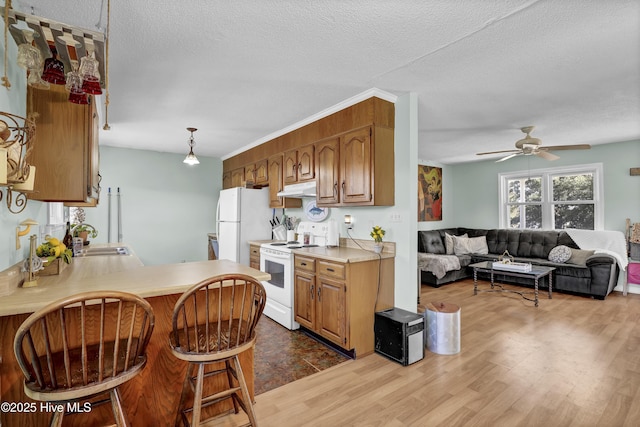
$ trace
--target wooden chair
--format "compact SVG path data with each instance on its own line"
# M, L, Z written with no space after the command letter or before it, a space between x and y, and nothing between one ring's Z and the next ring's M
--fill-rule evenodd
M173 329L170 335L170 344L172 352L176 357L189 363L176 419L176 426L182 421L185 425L189 425L187 413L192 412L191 426L200 426L201 409L228 399L232 399L234 412L238 413L239 407L247 414L249 421L248 425L257 426L252 402L240 364L238 355L254 346L256 338L255 327L263 311L266 300L266 293L261 283L248 275L221 275L204 280L185 292L175 304L172 321ZM228 389L203 397L203 378L226 373ZM190 387L194 394L193 408L184 408L186 398ZM205 374L205 365L224 362L224 368L216 369ZM194 370L198 371L194 378Z
M117 426L127 426L128 422L122 408L118 387L138 375L146 364L146 350L154 325L154 314L148 302L135 295L122 292L96 291L78 294L54 302L29 316L18 329L14 341L14 352L25 377L24 388L26 396L39 401L64 403L65 411L54 413L50 426L61 426L69 402L85 401L109 392L109 398L99 402L92 402L93 405L110 401Z

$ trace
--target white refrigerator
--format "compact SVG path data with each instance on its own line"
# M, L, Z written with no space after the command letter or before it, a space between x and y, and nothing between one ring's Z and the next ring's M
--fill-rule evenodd
M216 220L216 228L218 244L218 258L234 261L249 266L249 240L270 240L272 229L270 223L273 211L269 207L269 188L249 189L241 187L221 190L218 201Z

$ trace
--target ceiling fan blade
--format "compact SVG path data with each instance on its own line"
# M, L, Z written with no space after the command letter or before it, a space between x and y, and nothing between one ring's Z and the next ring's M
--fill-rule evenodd
M588 144L578 144L576 145L571 145L549 146L541 147L538 149L542 150L549 151L572 150L589 149L592 147Z
M518 153L521 151L519 150L503 150L501 151L496 151L488 152L476 153L476 155L486 155L490 154L509 153Z
M533 153L533 154L546 160L553 161L559 159L560 157L556 155L543 150L540 150Z
M507 156L497 160L496 162L500 162L505 161L516 156L520 154L521 153L514 153Z

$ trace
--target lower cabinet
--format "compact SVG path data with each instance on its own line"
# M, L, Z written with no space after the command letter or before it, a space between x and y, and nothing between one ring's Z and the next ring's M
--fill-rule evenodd
M255 269L260 270L260 246L258 245L252 245L254 244L250 245L250 250L249 265L250 267Z
M296 255L294 259L294 303L295 319L301 326L314 332L320 336L346 350L354 352L356 356L366 355L374 351L374 312L393 307L393 259L366 261L355 263L342 263L309 256ZM380 298L376 300L378 292L378 272L381 272L380 289Z

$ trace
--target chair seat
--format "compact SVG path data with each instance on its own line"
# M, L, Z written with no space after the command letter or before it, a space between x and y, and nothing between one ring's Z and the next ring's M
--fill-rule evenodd
M180 359L190 361L214 361L232 357L243 352L255 344L255 331L247 332L246 328L246 324L240 327L238 326L239 322L235 320L230 326L228 321L219 322L211 323L208 328L204 325L191 326L186 329L186 332L184 328L174 331L170 336L170 345L173 353ZM197 341L193 338L197 336ZM248 335L248 339L244 338Z
M127 341L123 339L119 343L119 349L116 369L117 375L113 376L113 357L104 358L103 377L101 381L99 374L100 370L99 361L99 344L87 346L87 382L83 381L82 364L82 348L70 349L68 353L70 362L72 364L70 384L67 380L64 367L65 354L61 351L51 354L52 365L55 375L55 381L58 386L54 389L50 387L40 388L36 382L25 382L24 389L27 396L37 400L52 401L70 400L87 397L102 393L106 390L113 388L127 381L138 374L146 364L146 355L140 356L133 360L129 360L128 369L125 371L125 358ZM112 355L116 342L108 342L104 344L106 354ZM48 370L43 372L47 384L52 384ZM44 367L48 363L46 355L39 357L40 362ZM132 347L137 346L138 340L134 338Z

